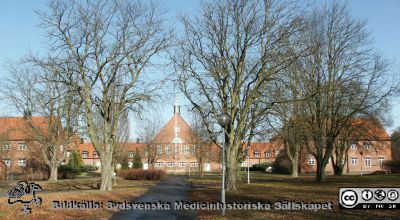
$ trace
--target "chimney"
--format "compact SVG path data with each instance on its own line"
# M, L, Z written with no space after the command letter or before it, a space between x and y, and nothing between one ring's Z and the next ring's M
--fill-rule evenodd
M176 100L174 104L174 114L180 114L180 106L178 100Z
M140 139L138 138L136 138L136 143L139 143L140 141Z

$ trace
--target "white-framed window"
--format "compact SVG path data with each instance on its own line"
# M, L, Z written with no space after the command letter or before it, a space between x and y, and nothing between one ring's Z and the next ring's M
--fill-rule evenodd
M187 154L185 155L189 154L189 147L190 146L186 145L184 147L184 154Z
M175 162L167 162L167 167L175 167Z
M157 145L157 154L160 155L162 154L162 146L161 145Z
M380 157L378 158L379 162L379 165L382 166L383 166L384 161L384 157Z
M3 159L3 161L7 167L10 167L11 163L11 160L9 159Z
M265 157L271 157L272 155L270 151L266 151L265 153Z
M133 158L134 156L134 152L130 151L128 153L128 158Z
M155 165L155 167L163 167L163 162L156 162Z
M167 154L171 154L170 146L168 145L166 145L165 148L165 153Z
M275 156L278 156L280 152L279 150L275 150Z
M196 154L196 145L195 145L193 146L192 147L192 154Z
M366 150L370 150L372 147L372 146L371 142L367 141L364 142L364 147Z
M68 158L71 156L71 151L68 150L66 154Z
M179 153L182 154L183 154L183 145L179 145Z
M4 144L3 146L3 150L11 150L11 144Z
M312 165L311 166L315 165L315 158L311 155L309 155L308 160L308 165Z
M356 143L352 143L350 146L350 147L352 150L356 150L357 148L357 144Z
M82 158L87 158L89 154L88 155L88 151L82 151Z
M198 167L198 163L196 162L191 162L190 165L192 167Z
M179 167L187 167L187 162L179 162Z
M89 152L86 151L82 151L82 158L85 158L89 156Z
M19 159L18 162L18 166L23 167L27 166L26 165L26 159L22 158L23 159Z
M24 143L19 143L18 146L19 146L19 150L26 150L27 147L26 146Z
M96 158L98 157L98 155L97 151L94 151L93 153L93 157Z
M353 165L357 165L358 161L358 158L356 157L351 157L351 164Z
M254 157L258 158L259 156L260 158L260 152L258 151L254 151Z
M371 167L371 158L367 157L366 159L365 157L365 166L367 167Z
M180 127L174 127L174 132L179 133L180 131Z
M241 163L241 167L247 167L247 163L248 162L244 161Z

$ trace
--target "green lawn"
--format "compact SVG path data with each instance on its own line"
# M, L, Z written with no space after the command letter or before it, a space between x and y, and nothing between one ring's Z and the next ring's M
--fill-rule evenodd
M298 211L290 210L286 211L276 210L261 211L253 210L227 211L226 215L226 219L326 219L400 219L400 210L346 210L338 209L338 187L400 187L400 175L390 174L383 175L345 176L340 177L328 176L326 182L321 184L314 182L314 176L303 176L293 179L286 175L268 174L257 172L251 172L251 184L247 185L247 178L243 172L242 180L239 181L237 191L226 193L226 202L243 201L247 201L258 202L259 201L272 203L285 200L301 202L333 202L333 210L321 211ZM221 176L217 174L212 174L201 178L191 178L187 180L193 187L190 192L192 201L220 201L220 192ZM216 211L198 211L199 219L225 219L220 217L220 213Z

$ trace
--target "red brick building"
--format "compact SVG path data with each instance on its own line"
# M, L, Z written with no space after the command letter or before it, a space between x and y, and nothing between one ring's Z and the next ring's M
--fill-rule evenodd
M0 129L1 155L2 161L5 167L0 165L1 173L6 173L5 176L9 179L16 179L25 174L34 172L33 168L29 167L29 163L37 154L37 150L34 146L34 141L35 141L29 126L24 118L20 117L0 117ZM48 121L46 117L32 117L32 122L36 127L40 129L46 134L48 127L47 125ZM0 175L0 179L4 178L4 175Z
M153 143L157 149L157 158L153 168L162 169L168 172L185 173L196 171L199 164L196 155L196 146L191 139L195 134L188 124L182 117L180 113L179 105L174 105L174 115L157 134ZM382 165L385 160L391 160L391 146L389 136L381 124L376 121L372 121L363 124L365 130L362 134L358 133L353 137L351 146L346 157L346 161L344 173L367 173L384 169ZM285 152L282 145L277 141L272 142L251 143L248 156L241 164L242 167L253 166L251 165L269 162L274 162L280 156L284 156ZM218 146L212 145L203 165L203 171L220 171L220 150ZM136 148L140 152L144 169L148 169L150 165L147 162L146 143L125 143L124 150L128 155L129 160L132 161ZM90 143L80 144L80 152L85 164L95 165L100 167L100 161L97 153ZM314 157L306 151L303 151L300 158L299 169L300 173L311 173L316 171L316 161ZM330 174L334 171L330 160L325 170Z

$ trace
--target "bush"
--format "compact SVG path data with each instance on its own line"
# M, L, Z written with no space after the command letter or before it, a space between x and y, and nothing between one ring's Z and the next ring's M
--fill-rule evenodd
M389 171L392 173L400 173L400 160L392 160L388 161L385 161L384 163L384 167Z
M96 166L88 165L83 165L81 169L82 172L93 172L97 170L98 168Z
M130 180L159 180L163 178L166 174L163 170L153 169L148 170L138 169L131 169L127 170L123 170L119 171L118 176L122 177L123 179Z
M62 165L58 167L58 178L61 179L74 179L76 177L77 173L75 167L73 167L69 165Z
M272 163L263 163L259 164L254 164L251 168L250 166L250 171L261 171L266 172L269 167L272 167Z

